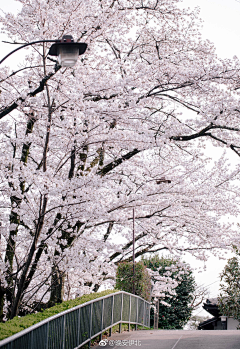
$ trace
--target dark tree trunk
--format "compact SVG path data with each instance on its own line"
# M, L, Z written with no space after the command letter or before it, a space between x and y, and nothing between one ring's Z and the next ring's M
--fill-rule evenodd
M5 291L1 286L0 284L0 322L3 322L4 315L3 313L4 301L5 295Z
M60 271L58 267L59 266L53 266L52 269L52 281L51 290L50 299L48 303L48 307L54 306L55 304L62 303L64 295L64 289L65 277L65 273Z

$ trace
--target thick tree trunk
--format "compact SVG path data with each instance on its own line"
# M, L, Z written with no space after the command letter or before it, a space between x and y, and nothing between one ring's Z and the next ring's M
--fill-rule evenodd
M4 305L5 291L1 286L1 283L0 286L0 322L3 322L4 315L3 310Z
M50 299L48 303L48 306L53 306L57 303L61 303L63 300L64 294L65 276L65 271L61 270L57 264L54 264L52 267L51 289ZM67 232L63 230L62 229L62 234L59 240L59 246L62 252L63 253L65 249L69 248L74 241L79 232L79 231L83 224L79 221L73 226L68 225L70 226L67 228L71 228L73 232ZM62 245L61 243L61 239L67 241L67 245ZM55 249L55 256L59 256L59 252Z
M45 196L41 199L40 207L42 207L38 220L38 221L35 234L29 253L25 264L19 281L18 284L18 289L11 308L10 319L11 319L17 315L18 313L21 300L24 294L25 288L25 284L27 281L27 277L33 258L41 232L43 227L45 214L46 212L47 205L48 199L47 195L43 195Z
M54 304L62 303L64 295L64 289L65 277L65 273L59 270L58 266L53 266L52 271L52 281L51 288L50 301L49 299L48 306L50 307L56 305Z
M8 304L12 304L13 300L14 290L13 269L13 261L15 253L15 245L16 247L15 239L17 235L20 222L20 218L18 214L12 209L10 215L10 225L14 224L15 228L10 230L6 249L5 260L5 264L8 266L7 271L6 280L8 284L8 291L6 295ZM21 205L21 200L20 200L16 197L12 196L11 199L11 204L12 208L15 206L19 207L20 203Z
M15 239L18 233L18 229L20 224L20 217L16 211L18 209L21 207L22 199L18 197L13 195L11 198L11 207L12 207L9 220L10 220L10 224L15 227L10 230L6 249L5 262L8 265L7 274L8 291L6 294L8 304L9 302L12 306L14 295L14 281L12 276L13 270L13 263L15 252L15 245L16 247ZM31 143L27 142L23 144L21 158L21 162L25 165L27 164L30 147ZM32 112L29 116L29 120L27 124L26 132L26 136L31 133L32 133L34 124L36 121ZM20 185L21 193L24 194L25 190L25 182L20 180ZM15 158L16 152L16 146L14 146L13 158ZM9 182L9 186L14 189L13 183Z

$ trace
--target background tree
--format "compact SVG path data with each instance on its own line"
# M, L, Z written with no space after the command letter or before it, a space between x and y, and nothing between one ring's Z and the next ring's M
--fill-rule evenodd
M133 277L133 262L123 262L118 265L116 273L116 289L122 290L131 293L133 293L139 296L150 302L151 296L151 279L148 272L146 267L144 266L143 262L135 262L135 271Z
M233 151L239 156L239 64L238 60L224 61L217 58L212 43L201 41L198 13L179 9L177 0L160 1L90 0L86 3L73 0L57 1L19 0L23 8L18 15L4 14L0 17L2 27L11 44L24 43L44 39L58 39L70 32L75 40L88 43L88 50L74 68L62 68L47 56L49 46L40 44L30 48L24 61L15 72L2 64L0 68L1 98L0 116L1 122L0 150L1 162L0 184L1 254L0 306L5 304L7 317L11 318L22 312L31 312L69 297L97 290L103 282L113 281L117 264L122 261L131 261L132 249L132 207L136 209L136 257L146 253L167 250L180 255L187 251L205 260L206 252L229 247L234 240L237 245L239 238L233 226L222 223L224 214L229 216L238 214L238 190L231 181L239 178L239 168L230 170L224 155L210 162L203 150L208 140ZM164 176L172 181L168 185L158 180Z
M192 306L193 294L196 287L192 272L187 264L180 262L169 257L163 257L159 258L157 255L151 258L142 260L146 266L154 271L158 271L159 275L163 277L165 276L175 281L176 285L171 293L166 291L160 295L159 300L159 315L158 328L163 329L183 329L184 326L190 318L193 310ZM151 317L151 327L153 324L153 317Z
M221 280L220 289L220 294L218 298L219 306L220 311L223 315L232 317L236 319L240 320L240 265L239 252L235 248L236 256L228 260L228 261L223 271L220 275Z

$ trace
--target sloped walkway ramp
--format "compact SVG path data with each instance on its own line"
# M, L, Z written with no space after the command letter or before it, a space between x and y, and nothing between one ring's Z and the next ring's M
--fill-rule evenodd
M96 349L104 348L108 349L118 349L122 348L141 349L240 349L240 330L230 330L206 331L202 330L196 331L174 330L142 330L138 331L119 333L113 335L107 339L99 343L102 344L93 348Z
M94 300L80 305L61 313L51 317L0 342L0 349L75 349L80 348L85 344L90 343L91 339L97 336L101 336L102 332L117 324L126 323L149 327L150 319L150 303L137 296L121 291Z

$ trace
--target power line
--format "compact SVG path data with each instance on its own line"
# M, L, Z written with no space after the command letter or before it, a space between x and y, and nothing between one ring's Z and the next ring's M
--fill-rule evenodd
M218 283L216 282L220 282L217 280L207 285L201 284L200 286L206 287L207 288L213 284ZM240 2L240 1L239 0L239 2ZM219 280L219 277L218 278Z
M209 284L204 287L207 287L217 282L219 282L217 279L216 281ZM239 2L240 2L240 1L239 0ZM219 278L218 277L218 279L219 279Z

